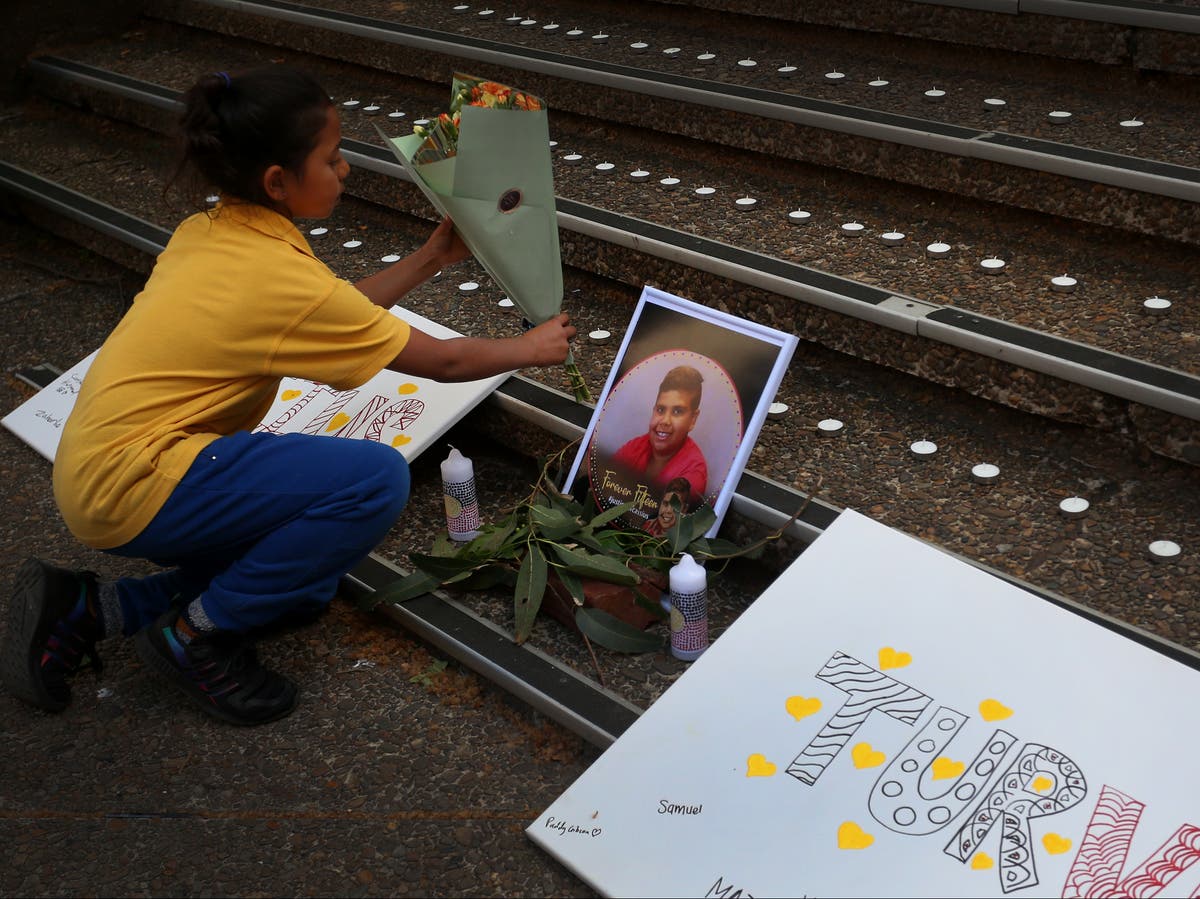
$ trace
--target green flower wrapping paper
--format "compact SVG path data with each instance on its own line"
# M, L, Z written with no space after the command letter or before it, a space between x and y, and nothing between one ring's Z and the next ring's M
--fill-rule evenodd
M533 325L544 323L562 310L563 286L547 114L541 99L493 81L458 74L454 75L450 108L427 126L405 136L389 137L377 126L378 131L414 181L439 212L449 217L472 254ZM576 401L589 402L593 398L570 355L564 364Z

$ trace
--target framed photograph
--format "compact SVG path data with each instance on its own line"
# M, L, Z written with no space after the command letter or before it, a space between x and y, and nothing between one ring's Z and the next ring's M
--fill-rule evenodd
M651 287L645 287L562 491L581 498L585 489L602 509L633 502L633 508L620 519L620 525L661 535L674 523L675 517L708 505L717 515L709 535L716 533L798 342L797 337L689 301Z

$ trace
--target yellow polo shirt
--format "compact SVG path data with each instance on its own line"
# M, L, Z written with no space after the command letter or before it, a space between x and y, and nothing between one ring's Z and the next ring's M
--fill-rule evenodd
M408 325L371 301L315 257L305 238L287 218L257 205L230 204L185 219L158 258L147 283L93 360L62 434L53 469L54 495L67 525L82 542L99 549L121 546L137 536L151 521L199 453L216 438L256 426L273 401L282 377L294 376L349 390L372 378L404 348L409 336Z

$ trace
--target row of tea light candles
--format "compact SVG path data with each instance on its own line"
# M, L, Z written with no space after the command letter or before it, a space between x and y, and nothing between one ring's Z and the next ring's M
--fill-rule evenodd
M561 33L569 40L580 40L587 36L595 44L608 43L610 35L602 30L589 35L584 29L573 27L564 31L559 23L550 22L541 25L540 30L543 34L554 35ZM531 28L539 24L537 20L526 16L513 14L499 20L511 26ZM823 80L830 84L847 84L846 73L835 70L824 73ZM947 91L935 87L923 92L924 100L931 102L939 102L945 99ZM1063 124L1069 121L1073 115L1069 112L1056 110L1047 114L1048 121L1057 124ZM704 65L715 65L719 55L707 50L694 57L697 64ZM1126 131L1140 131L1144 124L1138 117L1120 121L1119 126ZM984 98L983 109L990 111L1002 109L1007 105L1005 100L997 98ZM871 90L880 91L889 89L892 83L878 76L866 84ZM629 51L636 53L647 53L652 46L642 39L628 44ZM739 70L756 70L759 62L750 58L736 60L735 64ZM662 55L668 59L682 58L683 48L671 46L661 49ZM798 67L786 63L776 69L777 75L792 76L799 71ZM494 19L497 12L489 7L476 12L481 19ZM452 12L465 13L471 10L470 4L457 4L452 7Z
M1143 300L1143 309L1149 313L1160 314L1168 312L1173 305L1170 300L1155 295ZM1051 289L1061 292L1072 292L1079 283L1076 279L1064 274L1050 278ZM998 274L1007 266L1005 261L994 256L981 260L980 266L987 274ZM932 258L943 258L949 255L952 248L949 244L939 241L926 246L926 255ZM903 233L893 231L880 234L880 241L889 245L899 245L907 238ZM856 237L866 228L859 223L851 222L841 226L842 232L848 236ZM363 242L356 239L344 241L342 245L345 250L356 251L361 247ZM318 239L325 237L329 230L325 226L309 230L309 236ZM466 294L474 292L478 285L474 282L464 282L459 291ZM380 261L389 264L397 262L402 258L394 253L381 257ZM790 219L800 213L808 220L810 213L797 210L788 214ZM715 192L714 188L699 188L703 190ZM209 202L215 202L216 197L209 197Z
M383 107L374 103L364 105L358 99L349 99L341 103L341 110L346 111L360 110L365 114L370 116L382 114ZM1047 120L1053 124L1067 124L1072 118L1072 113L1060 110L1052 110L1047 115ZM1139 118L1135 117L1118 122L1122 130L1131 132L1140 131L1146 123ZM996 98L984 98L983 103L984 110L995 111L1006 107L1006 101ZM924 92L923 96L926 101L939 102L945 98L946 92L936 87ZM881 79L868 82L868 86L878 90L886 88L891 83ZM405 119L407 114L398 109L388 113L387 117L394 121ZM414 124L427 124L429 119L419 118L414 120ZM826 73L827 81L832 76L845 77L842 73Z
M605 344L613 337L612 332L601 329L590 331L588 335L589 342L596 344ZM468 296L474 295L481 289L481 285L474 281L466 281L458 284L458 292L463 295ZM516 308L515 302L505 295L496 303L500 309L511 310ZM309 236L318 239L325 237L330 230L325 227L315 227L309 231ZM362 246L363 242L357 239L353 239L343 242L342 247L347 250L356 251ZM387 264L393 264L400 261L402 257L398 254L390 253L380 257L380 262ZM431 277L434 282L441 280L442 272L438 271Z
M1082 497L1074 496L1063 499L1059 504L1059 513L1068 518L1081 518L1087 515L1090 508L1090 502ZM1181 548L1177 543L1167 540L1155 540L1148 545L1148 553L1153 560L1160 561L1175 558L1181 554ZM978 463L971 467L971 479L979 484L990 485L999 482L1000 468L992 463ZM910 443L909 450L913 458L922 461L933 458L938 451L937 443L923 439ZM819 421L817 425L817 432L823 436L835 436L843 432L844 424L839 420L830 418ZM771 409L780 408L786 412L787 405L779 403L773 403Z

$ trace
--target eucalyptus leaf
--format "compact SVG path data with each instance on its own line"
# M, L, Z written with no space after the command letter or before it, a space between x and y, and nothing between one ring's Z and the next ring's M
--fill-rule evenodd
M423 571L416 571L390 584L371 595L369 604L360 603L365 609L370 609L382 604L399 604L428 594L441 587L441 580Z
M550 545L568 570L582 577L589 577L617 584L632 585L639 582L639 576L628 568L626 564L610 556L589 553L578 549L571 549L555 544Z
M552 507L561 510L573 518L580 518L584 512L584 507L569 496L558 492L550 493Z
M545 594L548 570L547 563L538 543L531 541L518 573L514 593L514 629L516 643L522 643L529 637Z
M638 653L659 649L664 641L661 635L648 633L629 624L604 611L593 608L576 608L575 621L582 633L602 646L615 652Z
M498 552L518 527L515 516L511 516L505 521L485 530L468 544L467 549L474 558L487 558Z
M461 547L461 544L457 543L450 538L447 532L442 531L435 539L430 555L439 556L452 556L456 555Z
M560 540L580 530L581 525L578 519L563 509L558 507L544 508L535 506L530 510L531 522L540 538L553 541Z
M502 584L511 585L515 582L516 574L510 564L493 563L484 565L476 570L465 572L446 582L446 586L459 591L477 591L486 590Z
M443 582L465 571L469 571L483 564L479 559L467 558L463 556L443 557L410 552L409 558L417 568Z
M603 526L615 520L630 511L636 506L633 501L613 506L598 514L588 522L588 527L595 529Z
M567 589L574 600L576 606L584 606L586 599L583 585L581 579L574 573L566 569L557 569L557 575Z

